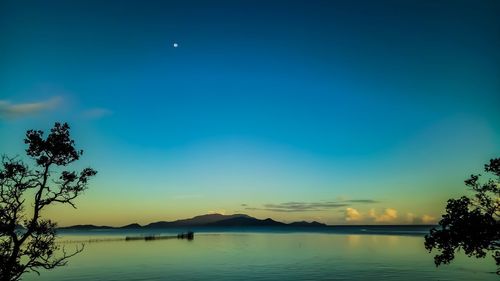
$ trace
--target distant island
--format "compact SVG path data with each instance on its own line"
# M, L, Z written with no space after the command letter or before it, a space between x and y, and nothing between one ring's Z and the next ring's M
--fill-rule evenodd
M60 230L71 230L120 229L150 229L173 228L188 227L186 228L205 227L296 227L327 227L327 225L316 221L310 222L302 221L298 222L286 223L276 221L270 218L262 219L258 219L245 214L224 215L220 214L206 214L187 219L183 219L172 221L163 221L155 222L142 226L139 224L135 223L119 227L88 225L77 225L65 227L59 227Z
M309 231L332 232L367 234L369 233L402 234L413 234L424 235L435 225L329 225L315 221L309 222L303 221L287 223L277 221L270 218L260 219L244 214L223 215L221 214L206 214L187 219L183 219L172 221L163 221L155 222L145 225L134 223L118 227L106 226L98 226L89 224L85 225L78 225L63 227L59 227L58 230L67 231L120 230L133 230L178 229L198 230L209 229L264 229L269 228L287 231Z

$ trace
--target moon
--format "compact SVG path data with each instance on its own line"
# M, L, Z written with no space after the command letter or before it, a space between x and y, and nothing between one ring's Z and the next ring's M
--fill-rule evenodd
M178 47L178 43L174 42L173 45L174 48L177 48Z

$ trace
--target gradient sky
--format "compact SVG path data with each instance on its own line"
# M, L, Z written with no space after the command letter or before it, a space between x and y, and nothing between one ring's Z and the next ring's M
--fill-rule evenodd
M69 121L76 144L86 152L76 167L91 165L100 172L77 202L79 208L53 207L44 213L64 225L85 223L119 225L189 217L210 212L245 213L261 218L271 217L281 221L316 220L332 224L436 222L448 198L464 194L463 180L471 173L479 172L489 159L500 155L500 1L428 1L32 1L1 1L0 9L0 153L22 154L24 131L32 128L48 130L55 121Z

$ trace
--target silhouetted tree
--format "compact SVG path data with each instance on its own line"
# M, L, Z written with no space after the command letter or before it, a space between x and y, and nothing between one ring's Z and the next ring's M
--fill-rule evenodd
M89 177L95 176L96 171L90 168L86 168L79 172L63 170L63 167L79 159L84 151L75 149L74 142L70 137L68 124L55 123L48 136L44 140L42 131L36 130L28 130L24 141L28 146L25 153L36 162L31 168L18 158L2 157L0 171L0 281L7 281L20 280L22 274L31 271L38 273L40 269L50 269L66 264L68 258L82 251L82 247L69 254L55 243L56 234L55 229L56 223L40 217L44 208L55 203L68 204L75 208L73 200L86 189Z
M483 258L489 253L492 254L497 266L497 274L500 274L500 227L499 223L500 209L500 158L490 160L490 163L485 165L485 171L494 175L482 183L478 182L481 175L471 175L469 179L465 180L465 185L469 187L475 194L471 197L463 196L458 199L450 199L447 204L446 211L439 223L440 229L433 228L425 238L425 248L431 252L434 248L441 252L433 258L437 267L442 264L448 264L455 258L455 252L461 250L470 257Z

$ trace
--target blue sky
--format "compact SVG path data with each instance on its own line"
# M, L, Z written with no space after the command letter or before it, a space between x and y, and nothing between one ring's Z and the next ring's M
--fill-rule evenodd
M447 198L464 192L462 183L469 173L480 171L483 164L500 153L500 36L499 3L494 1L119 1L34 1L29 4L4 1L0 4L0 128L2 153L21 154L23 132L29 128L49 129L54 121L69 121L77 143L87 152L80 165L93 165L100 173L79 203L80 209L59 217L58 207L47 214L58 217L62 225L79 222L117 224L175 218L210 212L244 212L260 217L271 217L284 220L315 219L331 223L382 223L380 217L388 213L390 222L407 223L414 217L438 218ZM287 209L277 212L268 207L297 201L312 208L304 211ZM343 206L317 207L325 202L347 202ZM373 200L365 204L346 201ZM352 219L353 209L361 216Z

